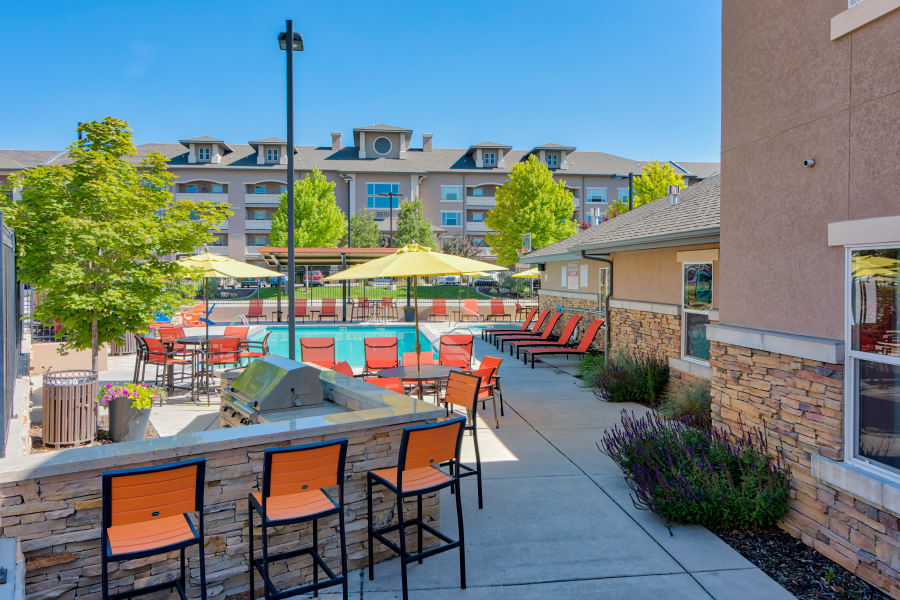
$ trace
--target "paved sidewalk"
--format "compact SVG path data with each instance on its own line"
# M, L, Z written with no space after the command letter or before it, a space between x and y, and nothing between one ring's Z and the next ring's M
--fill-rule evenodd
M468 590L459 590L458 553L453 550L409 566L410 598L446 599L588 599L605 598L780 600L794 597L703 527L672 527L672 535L658 517L634 507L619 468L596 448L604 428L617 423L621 410L646 411L638 405L612 405L597 400L589 390L581 389L571 375L573 362L556 362L563 370L543 364L532 370L506 355L500 370L507 409L499 431L492 428L493 416L489 406L478 435L483 458L485 508L478 511L473 477L463 484ZM375 580L370 582L363 572L352 572L353 598L384 600L400 597L400 562L393 560L375 566ZM448 492L442 500L442 527L453 537L456 533L455 502ZM475 346L478 357L498 352L479 339ZM464 441L464 460L474 460L470 437Z

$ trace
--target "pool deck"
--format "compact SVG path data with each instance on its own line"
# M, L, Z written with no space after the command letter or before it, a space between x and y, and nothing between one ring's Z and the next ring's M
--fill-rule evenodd
M674 526L670 530L652 513L634 508L626 483L615 464L596 448L604 430L618 423L622 409L642 413L648 409L635 404L616 405L599 401L590 390L582 389L574 377L575 360L559 360L531 369L505 355L500 371L507 410L499 430L494 429L491 407L479 420L479 438L484 470L484 510L478 510L472 477L463 483L468 589L459 589L457 552L446 552L409 567L410 597L435 599L593 599L601 597L657 600L696 599L782 600L794 597L705 528ZM214 423L217 406L195 405L186 399L155 408L151 420L161 435L205 429ZM400 598L400 562L394 560L376 565L374 582L361 571L351 572L351 598L377 600ZM113 357L102 381L131 379L132 357ZM443 528L453 538L456 534L455 502L448 493L441 503ZM475 357L500 354L476 335ZM463 444L463 462L475 462L470 437ZM320 598L340 598L339 594L325 593Z

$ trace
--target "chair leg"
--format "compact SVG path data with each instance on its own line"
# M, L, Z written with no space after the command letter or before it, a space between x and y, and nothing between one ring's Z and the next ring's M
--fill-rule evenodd
M185 560L185 548L181 548L180 553L180 579L181 585L183 592L186 588L186 583Z
M397 492L397 507L399 530L398 528L401 564L401 572L402 596L403 600L408 600L407 558L406 540L404 522L403 499L401 494Z
M420 493L417 497L417 509L418 519L421 523L423 520L423 498ZM420 525L418 528L417 553L421 554L423 550L423 527ZM419 565L423 563L423 559L420 557L418 561Z
M493 408L495 417L496 429L500 429L499 416L497 410L497 397L496 399L497 392L495 387L494 392L491 397L492 397Z
M207 600L206 568L205 562L204 539L202 534L198 547L200 574L201 596L201 600Z
M456 492L455 496L458 522L459 557L460 571L461 588L466 589L465 547L464 534L463 512L461 498L461 488L460 481L458 478L454 487Z
M504 417L504 405L502 391L499 380L498 378L495 388L496 392L499 396L500 410L500 415Z
M255 600L255 579L254 548L253 519L253 510L251 501L248 498L248 516L249 538L249 600Z
M104 536L101 546L101 582L102 600L108 600L109 595L108 592L108 565L105 556L106 552L105 548L106 544Z
M265 519L265 515L261 517L262 524L261 531L263 562L263 571L262 569L263 583L264 597L267 600L270 598L268 581L269 583L269 574L268 543Z
M346 543L345 528L346 530L343 506L343 500L341 500L341 510L339 514L340 535L341 555L341 560L343 580L342 586L343 600L348 600L349 595L348 568L348 561Z
M374 566L374 541L373 528L374 530L373 519L372 478L367 475L367 510L368 522L368 561L369 579L374 581L374 574L373 570Z
M476 458L476 477L477 481L478 503L479 510L483 508L482 477L482 472L480 458L480 452L477 437L477 425L473 416L473 424L472 426L473 440Z
M313 535L313 551L318 554L318 534L317 519L313 519L312 523ZM318 572L319 568L317 562L313 559L313 583L318 585ZM318 590L316 589L313 593L313 597L318 597Z

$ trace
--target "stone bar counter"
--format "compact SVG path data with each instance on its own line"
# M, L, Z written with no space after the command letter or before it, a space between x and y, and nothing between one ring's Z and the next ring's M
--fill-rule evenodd
M396 465L403 427L435 421L445 414L442 408L327 370L320 371L325 397L347 411L268 423L108 445L71 449L0 460L0 537L18 539L26 560L26 597L42 599L100 598L101 471L169 463L199 457L206 458L205 505L205 549L209 599L247 598L249 541L247 495L260 489L264 449L348 437L345 488L346 537L350 570L362 567L367 561L366 471ZM178 551L163 555L110 565L110 592L120 592L174 578L178 575ZM303 556L271 564L270 572L277 586L286 587L312 580L311 558ZM270 552L274 553L312 543L310 523L270 529ZM337 515L319 522L319 551L335 572L341 570ZM384 497L383 488L376 488L374 504L377 527L397 519L394 496ZM199 565L195 548L187 550L190 578L188 595L198 597ZM439 528L439 498L434 494L424 500L424 518ZM393 555L378 543L375 557L379 562ZM437 542L426 533L426 547ZM261 577L255 579L261 593ZM415 547L414 535L408 541Z

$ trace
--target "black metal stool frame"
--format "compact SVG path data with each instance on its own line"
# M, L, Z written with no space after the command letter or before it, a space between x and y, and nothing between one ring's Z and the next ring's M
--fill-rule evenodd
M472 435L476 459L476 466L472 467L468 465L463 464L458 460L453 464L447 464L452 469L456 468L456 476L460 478L472 476L476 476L477 486L478 508L483 510L482 474L480 456L480 451L477 438L477 421L476 416L478 401L478 395L481 383L481 377L460 371L451 371L451 374L455 373L462 376L478 379L478 384L475 389L472 409L467 411L465 417L459 417L467 420L463 427L463 432L470 431ZM448 416L454 412L446 400L446 393L447 385L444 386L445 394L445 406ZM501 415L502 413L502 402L501 404Z
M379 541L400 557L401 561L402 596L403 600L408 600L407 564L414 562L422 563L424 559L459 547L461 589L466 589L465 547L459 471L453 467L454 462L458 466L465 416L436 423L404 428L402 437L397 469L396 485L391 484L370 471L367 475L367 487L369 579L374 581L374 540ZM455 459L440 466L450 465L450 480L436 485L407 492L402 492L402 473L405 463L410 432L450 425L452 423L460 424L456 442ZM424 522L422 515L422 498L424 494L438 491L449 486L455 494L458 523L458 540L453 540L442 532ZM398 523L378 528L374 528L373 505L373 486L376 482L396 493L398 519ZM413 525L417 526L418 542L417 554L407 552L405 528ZM404 519L403 503L406 497L417 497L417 517L413 519ZM427 531L444 543L428 550L423 550L423 531ZM399 546L383 535L398 530Z
M263 487L261 506L250 493L248 497L250 599L255 598L255 568L263 578L264 596L267 600L277 600L311 592L317 597L320 589L341 585L344 600L348 600L347 555L346 546L344 506L344 480L345 464L348 442L345 438L303 445L266 449L264 455ZM295 518L272 520L267 518L267 501L271 488L271 475L272 459L275 454L330 446L340 444L340 455L337 475L338 485L338 499L337 503L325 490L321 490L336 507L317 513ZM307 554L313 559L313 583L282 590L278 590L269 577L268 562L286 559ZM311 546L272 555L268 554L268 541L267 528L312 521L313 541ZM318 533L317 520L335 514L339 515L341 557L342 574L338 576L330 569L318 552ZM253 515L254 510L260 514L262 531L262 558L254 558ZM318 570L320 567L329 578L320 583Z

